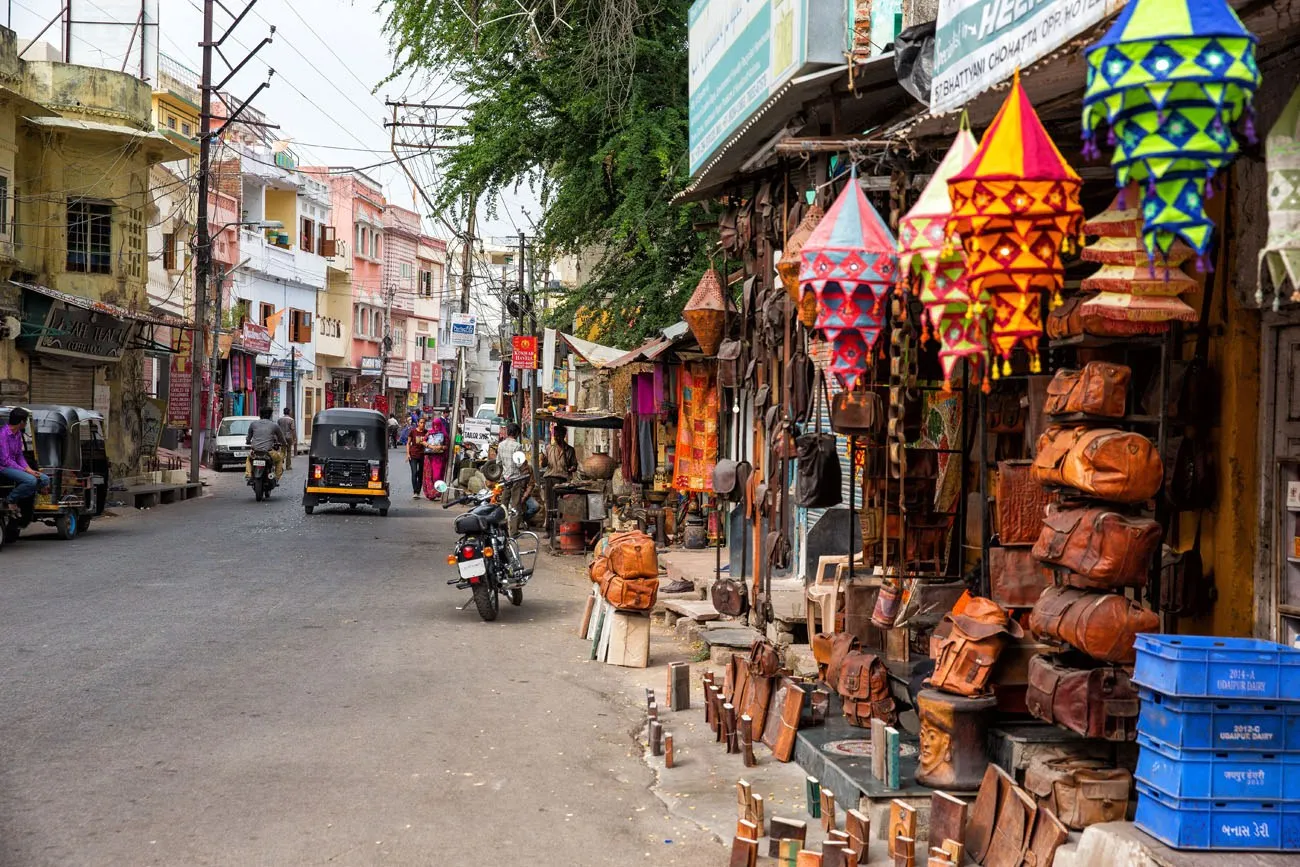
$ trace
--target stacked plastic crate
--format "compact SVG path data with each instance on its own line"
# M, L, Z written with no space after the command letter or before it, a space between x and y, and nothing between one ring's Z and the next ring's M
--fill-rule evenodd
M1141 689L1136 823L1141 829L1174 848L1279 851L1300 849L1300 651L1262 640L1143 634L1138 636L1134 681Z

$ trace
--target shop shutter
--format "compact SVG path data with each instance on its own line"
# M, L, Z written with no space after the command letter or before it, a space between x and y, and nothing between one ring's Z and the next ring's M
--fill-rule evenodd
M31 366L30 383L30 403L37 404L68 405L86 408L94 407L93 386L95 376L95 369L91 367L55 367L35 361Z

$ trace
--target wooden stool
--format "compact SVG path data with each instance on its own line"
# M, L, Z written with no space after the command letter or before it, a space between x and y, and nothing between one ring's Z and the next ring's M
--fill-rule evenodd
M920 721L920 753L916 781L924 786L960 791L977 791L989 762L987 749L988 732L997 704L995 696L965 697L931 689L923 689L916 695L917 711Z

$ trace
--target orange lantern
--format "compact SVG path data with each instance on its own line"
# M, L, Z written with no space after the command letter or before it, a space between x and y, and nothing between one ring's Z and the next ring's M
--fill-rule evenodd
M693 294L683 310L683 318L687 323L706 357L716 355L724 333L726 315L730 306L725 296L720 275L712 266L704 272Z

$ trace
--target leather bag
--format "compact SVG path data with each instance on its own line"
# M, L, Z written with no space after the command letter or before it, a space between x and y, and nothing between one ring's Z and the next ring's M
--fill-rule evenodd
M874 391L868 390L841 391L834 395L831 402L830 423L833 431L846 436L869 436L879 430L884 421L884 408L880 395Z
M837 689L842 701L845 718L852 726L869 727L872 719L879 719L892 726L897 720L896 706L890 690L887 671L883 662L876 655L854 650L846 655L840 668Z
M995 485L995 514L998 543L1002 546L1032 546L1040 535L1047 506L1052 501L1052 495L1033 479L1031 473L1032 461L998 461Z
M1061 305L1049 312L1045 324L1046 333L1050 339L1063 339L1083 334L1082 313L1082 305L1093 296L1076 294L1066 297Z
M621 610L646 611L654 607L660 582L657 577L647 578L629 578L612 572L602 586L602 596L615 608Z
M1030 661L1026 705L1031 715L1043 721L1059 725L1084 737L1120 741L1133 741L1136 736L1140 701L1127 672L1115 665L1088 669L1072 668L1046 656L1037 656Z
M721 614L726 616L737 617L744 615L748 610L748 598L744 584L729 577L716 579L711 586L710 597L714 608Z
M720 459L715 464L712 477L714 493L731 501L738 501L744 498L745 492L752 470L752 465L747 461L738 461L730 459Z
M1066 756L1052 759L1033 758L1026 770L1024 788L1037 798L1040 805L1050 810L1069 828L1082 830L1092 824L1125 820L1134 777L1128 770L1117 768L1100 759Z
M1008 608L1027 608L1033 606L1046 588L1052 585L1052 573L1026 548L990 547L989 555L990 598L999 605Z
M612 534L609 538L607 556L610 569L616 574L624 578L658 578L658 563L655 543L652 537L640 531L630 530Z
M1159 627L1159 615L1142 607L1138 602L1116 593L1099 593L1071 588L1052 587L1043 593L1030 615L1030 630L1036 637L1064 642L1096 659L1123 664L1134 664L1136 655L1134 645L1136 633L1157 631Z
M1010 638L1023 638L1023 631L1017 622L992 600L977 597L970 600L960 615L944 615L942 623L951 625L948 635L938 640L934 671L927 682L929 686L958 695L975 696L985 692L998 658Z
M1109 362L1096 361L1088 363L1078 370L1066 369L1059 370L1048 387L1044 412L1049 415L1063 415L1079 413L1104 418L1123 418L1126 413L1127 396L1131 373L1130 367Z
M849 653L854 650L858 640L850 633L838 632L836 633L815 633L812 643L814 657L818 664L822 681L829 686L837 686L843 662Z
M745 346L743 341L735 339L726 339L721 342L716 356L718 363L717 383L722 388L740 388L744 383L744 376L746 368Z
M1034 556L1043 562L1062 567L1081 577L1076 581L1068 581L1076 586L1085 581L1101 587L1139 586L1144 584L1161 541L1162 530L1155 520L1129 517L1104 507L1049 510L1039 537L1032 550Z
M780 673L780 659L779 654L775 646L765 639L760 639L751 646L747 664L750 675L757 678L771 678Z
M1140 503L1153 497L1161 487L1164 470L1159 454L1151 440L1137 433L1104 428L1094 429L1083 427L1061 428L1050 428L1040 438L1031 472L1033 479L1042 485L1072 488L1087 496L1124 504Z
M790 361L789 416L792 421L799 424L806 422L812 407L816 377L816 368L808 355L804 339L795 340L795 344Z
M836 445L836 435L821 432L821 413L814 409L816 421L814 431L803 434L796 439L797 467L794 501L796 505L807 508L827 508L839 505L842 501L841 478L841 467ZM821 391L825 391L824 380Z
M1004 793L1015 787L1015 780L998 765L990 762L986 769L976 798L971 810L965 833L966 853L978 864L984 864L988 854Z

